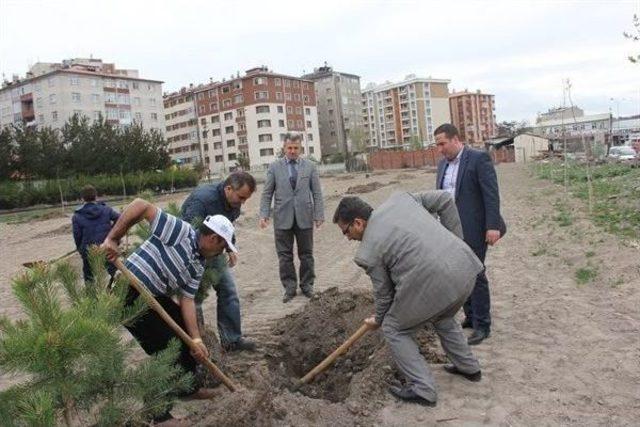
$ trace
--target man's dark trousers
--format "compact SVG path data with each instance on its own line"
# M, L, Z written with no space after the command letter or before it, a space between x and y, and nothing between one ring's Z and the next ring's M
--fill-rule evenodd
M490 303L490 298L489 285L485 269L477 276L475 285L472 292L465 302L463 306L465 317L471 321L474 330L483 330L489 332L491 326ZM487 249L487 244L480 247L475 247L471 246L471 248L484 265Z
M295 221L291 229L275 229L275 239L276 249L279 261L279 269L280 279L287 295L295 295L298 282L295 269L293 257L293 246L295 238L300 265L299 273L301 290L305 292L312 291L315 277L314 269L313 246L313 228L304 229L300 229Z

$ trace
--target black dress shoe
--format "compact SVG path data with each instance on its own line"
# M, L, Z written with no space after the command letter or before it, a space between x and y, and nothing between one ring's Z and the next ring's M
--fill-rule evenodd
M392 395L401 400L407 402L415 403L419 404L423 406L435 407L436 403L423 398L411 390L407 388L403 388L395 386L391 386L387 389Z
M474 382L478 382L481 380L482 374L481 376L481 371L471 374L465 373L459 370L458 369L455 365L451 364L447 364L443 366L444 370L451 374L458 375L459 375L465 378L470 381Z
M242 338L237 341L232 343L227 343L223 344L223 348L228 352L241 351L247 351L251 352L256 351L256 346L255 342Z
M296 295L294 294L285 294L282 301L284 302L282 303L287 303L293 299Z
M488 330L482 329L475 329L472 334L468 339L468 344L471 345L475 345L479 344L485 339L489 337L490 333Z
M469 328L473 328L473 326L472 322L469 318L465 318L461 324L461 327L465 329Z
M303 289L302 292L303 295L308 298L312 298L314 294L313 289Z

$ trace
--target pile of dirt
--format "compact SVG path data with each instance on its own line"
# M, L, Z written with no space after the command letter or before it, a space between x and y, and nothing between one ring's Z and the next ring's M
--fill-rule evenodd
M207 403L205 410L190 411L190 420L196 425L272 426L283 425L370 425L372 420L368 418L387 398L386 388L390 381L399 377L385 344L381 330L371 331L358 341L330 367L311 382L295 390L298 380L328 356L361 326L364 320L374 312L373 299L368 292L341 292L335 287L315 296L299 311L277 321L271 329L272 342L263 349L264 363L255 362L241 375L231 369L231 377L242 377L242 390L232 394L220 387L220 396ZM444 357L437 349L435 332L426 328L418 332L416 338L427 361L431 363L444 363Z
M348 187L346 194L359 194L368 193L377 190L386 186L397 184L400 182L396 181L391 181L385 184L376 181L370 183Z

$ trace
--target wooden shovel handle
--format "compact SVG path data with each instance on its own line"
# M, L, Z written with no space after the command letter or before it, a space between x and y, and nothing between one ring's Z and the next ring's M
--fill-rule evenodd
M195 351L199 350L199 346L192 339L169 315L142 283L127 269L119 258L113 262L116 267L120 271L126 276L130 283L139 293L149 305L181 339L190 349ZM214 363L207 359L204 363L205 367L231 391L234 392L237 388L230 378L225 375Z
M373 326L363 322L363 325L341 345L320 363L302 378L298 382L297 386L307 383L330 366L339 356L347 352L350 347L358 340L369 331L373 329Z

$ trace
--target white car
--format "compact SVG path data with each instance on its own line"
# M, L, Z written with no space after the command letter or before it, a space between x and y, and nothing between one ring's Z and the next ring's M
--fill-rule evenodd
M616 146L610 148L609 153L607 157L611 159L622 161L629 160L634 160L638 155L634 149L630 146Z

